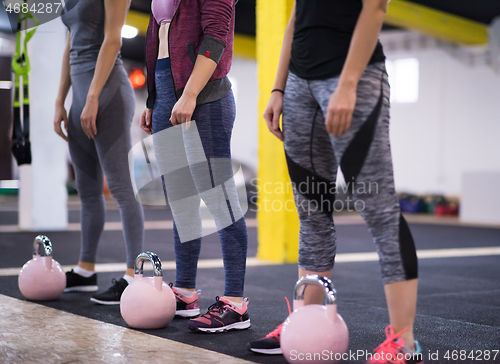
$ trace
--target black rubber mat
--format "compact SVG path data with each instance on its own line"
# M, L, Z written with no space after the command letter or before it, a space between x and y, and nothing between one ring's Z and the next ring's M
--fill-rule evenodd
M420 259L419 297L415 332L424 349L426 363L470 363L478 361L445 359L445 354L454 350L500 350L500 256ZM219 334L199 334L188 332L186 319L176 319L165 329L144 331L150 334L204 348L259 363L285 363L283 356L265 356L247 352L247 343L265 335L283 321L288 314L284 295L290 299L297 274L296 264L247 268L245 293L250 299L249 307L252 326L249 330ZM344 318L350 330L350 351L354 354L359 350L370 351L384 340L384 328L388 322L378 262L360 262L356 263L336 263L332 278L338 291L339 312ZM496 229L410 224L418 249L443 249L500 245L500 230ZM58 300L43 305L125 327L117 306L110 307L94 305L89 300L91 294L73 293L64 295ZM30 258L33 233L0 233L0 245L3 253L0 257L0 268L20 266ZM338 253L375 251L365 225L341 225L337 227L339 244ZM199 269L197 283L202 292L200 299L202 310L206 309L223 290L224 269ZM47 232L54 244L54 257L62 264L75 264L79 249L79 232ZM124 262L123 239L120 231L105 231L99 250L98 262ZM147 230L145 249L155 251L164 260L174 260L171 230ZM220 243L214 234L203 239L201 259L220 258ZM0 277L0 293L22 299L17 286L17 277ZM257 245L255 228L249 228L249 256L255 256ZM120 273L101 273L98 280L102 289L107 288L113 277L117 278ZM174 281L174 271L165 271L165 282ZM429 354L437 355L439 360L429 360ZM479 361L485 363L500 362L500 353L495 361ZM351 359L347 362L363 362Z
M500 290L498 278L500 274L500 260L496 257L475 257L471 258L436 259L421 260L420 290L415 332L426 354L439 352L442 360L429 362L454 362L443 359L447 350L490 350L499 349L500 337ZM150 334L219 352L260 363L285 363L283 357L258 355L247 351L246 346L248 342L263 336L280 324L288 314L284 295L291 299L291 290L296 278L296 265L283 265L263 267L248 267L247 272L245 294L250 297L250 314L252 326L249 330L219 334L202 334L192 333L186 328L186 319L176 319L165 329L144 331ZM350 329L350 349L354 354L357 350L370 351L384 339L383 331L388 319L382 287L378 274L379 268L377 262L359 263L338 263L332 278L338 291L338 309ZM73 293L63 295L59 300L42 304L47 306L121 326L127 326L120 315L118 306L97 306L88 301L91 294ZM200 301L202 309L206 309L223 290L223 269L199 269L198 285L202 290ZM0 293L22 299L17 287L17 277L2 277L0 281ZM117 277L117 274L106 273L99 276L101 287L105 287L112 277ZM174 279L173 272L165 272L165 282Z

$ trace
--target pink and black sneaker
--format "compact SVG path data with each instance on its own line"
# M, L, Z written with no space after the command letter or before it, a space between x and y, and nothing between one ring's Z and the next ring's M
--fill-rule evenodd
M245 298L240 309L227 300L216 296L216 302L209 307L207 313L197 318L189 320L188 324L188 328L193 331L197 331L215 333L236 330L248 329L250 326L250 321L247 308L248 298Z
M262 354L266 354L270 355L277 354L282 354L282 350L280 344L280 336L282 327L284 323L282 323L274 330L262 338L249 343L247 348L251 351Z
M276 327L276 329L271 332L264 337L260 339L253 341L248 344L248 349L253 352L270 355L277 354L282 354L282 350L280 344L280 338L282 327L284 323L282 323ZM287 298L285 297L288 306L289 314L291 314L291 310L289 302Z
M178 291L176 287L173 287L172 282L170 285L172 290L175 295L176 299L176 315L187 318L195 317L200 315L200 311L199 304L198 295L201 291L195 291L191 297L188 297Z

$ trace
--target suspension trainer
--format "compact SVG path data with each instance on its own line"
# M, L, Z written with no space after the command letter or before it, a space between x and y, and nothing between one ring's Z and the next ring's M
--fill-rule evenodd
M31 164L31 151L29 135L30 127L29 114L29 80L30 64L27 49L27 45L29 41L33 36L39 23L38 19L28 12L24 13L21 10L18 15L18 25L16 39L16 49L12 64L12 68L15 74L14 91L14 121L12 137L12 151L18 165L27 164ZM21 81L22 77L23 97L22 103L23 107L23 123L21 123L21 97L20 93ZM28 31L28 19L34 19L35 25L34 29ZM24 33L23 47L21 48L22 35L23 32L22 25L24 21ZM27 4L27 0L23 1Z

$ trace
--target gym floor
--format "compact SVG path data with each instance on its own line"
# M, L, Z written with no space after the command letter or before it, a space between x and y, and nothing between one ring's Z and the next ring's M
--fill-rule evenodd
M282 355L268 356L251 353L247 349L247 343L266 335L284 320L288 313L285 296L291 300L293 287L297 278L297 264L278 265L255 259L257 249L255 213L247 213L249 241L245 294L250 298L249 310L252 326L248 330L218 334L199 334L188 331L186 319L175 318L167 328L156 330L134 330L127 327L120 314L118 306L100 306L89 302L90 293L67 293L56 301L35 303L24 300L17 287L17 275L22 265L31 258L33 240L37 232L20 232L17 228L17 198L0 196L0 328L0 362L87 363L103 362L110 363L140 362L157 363L287 363ZM415 335L423 346L425 363L500 363L500 353L493 359L500 348L500 227L466 226L454 218L438 218L409 215L408 219L418 248L420 279ZM338 237L338 255L332 278L338 293L338 309L350 329L350 363L364 362L365 352L370 352L385 339L384 330L388 320L377 258L369 232L359 216L342 214L335 218ZM113 278L123 275L125 256L119 213L113 201L107 201L107 221L98 252L98 277L101 290L109 287ZM146 235L144 250L154 251L163 261L164 279L167 283L175 279L171 213L164 208L145 207ZM220 245L216 233L203 238L197 283L202 292L199 303L203 312L223 290L223 272ZM55 259L68 270L77 262L79 247L79 204L77 198L69 198L69 231L56 232L42 231L52 240ZM469 357L460 361L460 349Z

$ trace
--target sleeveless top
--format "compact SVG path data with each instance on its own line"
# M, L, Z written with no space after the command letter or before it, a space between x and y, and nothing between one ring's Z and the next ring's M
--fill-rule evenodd
M63 22L69 30L71 34L70 39L70 65L71 73L77 73L86 72L94 69L100 49L104 39L104 27L105 15L104 0L76 0L79 2L71 10L60 16ZM114 65L119 65L123 64L120 53L119 52Z
M347 56L352 36L358 19L362 9L362 0L296 0L296 17L289 70L301 78L312 80L326 79L340 75ZM385 58L381 44L378 41L369 63L383 62Z

